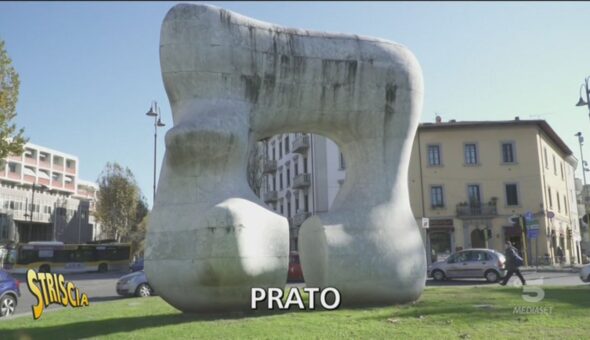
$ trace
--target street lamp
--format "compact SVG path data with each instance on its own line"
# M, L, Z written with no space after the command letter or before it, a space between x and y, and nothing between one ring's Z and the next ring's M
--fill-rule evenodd
M586 177L585 173L590 170L586 167L588 162L584 161L582 147L584 140L584 139L581 132L579 132L574 135L578 137L578 140L580 149L580 153L582 166L582 171L584 186L586 186Z
M579 107L586 106L587 106L589 110L589 119L590 117L590 93L589 84L590 76L584 79L584 83L580 85L580 97L578 103L575 105ZM585 96L582 95L583 89L585 92Z
M148 112L146 114L147 116L154 117L154 149L153 172L153 204L155 204L156 182L156 165L157 143L157 129L160 127L164 127L165 125L161 120L161 116L160 109L156 101L153 101Z

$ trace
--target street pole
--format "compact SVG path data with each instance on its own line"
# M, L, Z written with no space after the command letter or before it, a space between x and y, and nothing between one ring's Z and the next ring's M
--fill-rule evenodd
M521 215L519 215L519 221L521 228L522 237L523 243L523 252L524 262L525 266L528 266L528 257L526 237L525 224L524 217Z
M154 117L154 148L153 152L154 156L153 163L153 200L152 205L155 204L156 184L156 170L157 148L157 131L158 127L164 127L165 125L161 120L161 116L160 109L155 100L146 114L147 116Z

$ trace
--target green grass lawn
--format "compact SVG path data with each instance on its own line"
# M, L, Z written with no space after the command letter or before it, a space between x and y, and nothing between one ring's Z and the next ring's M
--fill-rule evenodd
M521 288L489 287L428 287L416 304L391 307L352 309L340 309L336 311L304 311L242 316L233 315L208 317L180 313L158 297L121 299L116 301L92 304L88 307L47 312L37 321L27 316L0 321L0 339L56 339L96 337L149 339L224 338L248 338L265 339L288 338L318 339L335 338L363 338L386 339L396 338L443 339L481 339L504 338L526 339L535 338L590 339L590 286L568 287L544 287L545 297L541 302L533 303L523 301ZM539 306L553 309L550 314L513 314L516 306Z

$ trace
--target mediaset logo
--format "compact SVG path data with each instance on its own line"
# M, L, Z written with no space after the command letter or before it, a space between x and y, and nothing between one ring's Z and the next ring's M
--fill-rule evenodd
M73 307L81 307L90 305L86 293L81 293L79 289L75 287L74 283L66 281L62 274L38 273L30 268L27 272L27 286L29 290L37 299L37 305L32 305L33 318L36 320L40 318L45 308L52 304L60 304L66 307L69 305Z

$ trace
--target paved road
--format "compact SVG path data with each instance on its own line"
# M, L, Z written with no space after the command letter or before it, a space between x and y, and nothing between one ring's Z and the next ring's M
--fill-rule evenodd
M117 295L115 288L116 282L120 277L127 273L119 272L112 272L108 273L97 273L65 274L66 281L73 281L80 291L87 294L91 304L123 298ZM555 285L572 286L585 284L579 278L577 273L566 272L562 273L557 272L527 272L523 274L530 285ZM31 306L37 303L36 298L27 290L26 278L22 275L15 275L15 278L21 281L21 296L17 308L16 315L24 315L32 318ZM498 284L492 284L488 283L484 280L470 279L461 279L439 282L429 279L426 286L463 286L467 287L478 286L495 286ZM51 305L45 310L56 310L64 307L57 305ZM305 287L304 283L290 284L290 286ZM519 278L513 277L509 284L516 282Z

